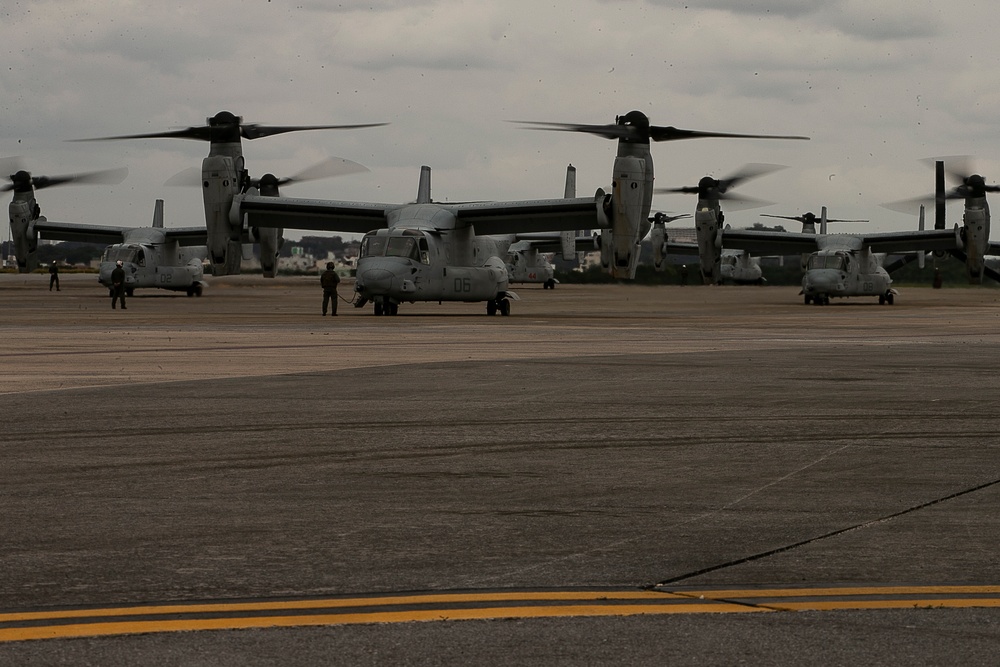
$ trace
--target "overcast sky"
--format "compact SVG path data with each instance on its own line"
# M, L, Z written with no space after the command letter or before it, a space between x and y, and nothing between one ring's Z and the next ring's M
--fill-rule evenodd
M395 203L414 199L421 164L432 166L435 200L514 200L562 196L565 165L576 165L580 197L610 183L615 143L591 135L523 130L508 119L604 124L635 108L646 113L654 124L713 131L809 135L811 142L704 139L653 144L657 186L689 185L705 175L724 176L748 162L778 163L790 168L745 184L739 192L778 204L726 216L734 226L750 226L763 213L795 215L827 205L831 217L870 218L878 231L916 227L916 217L887 211L878 204L933 192L933 171L918 160L941 155L970 155L990 183L1000 178L1000 16L993 3L964 0L831 0L821 3L781 0L503 2L267 0L159 3L94 0L6 0L0 8L0 157L21 156L35 176L128 166L130 176L119 186L60 187L39 192L43 212L52 220L142 226L150 224L154 199L163 197L168 227L204 223L199 188L166 187L162 183L182 169L199 165L209 146L199 141L158 139L95 143L65 143L67 139L168 130L200 124L222 109L263 124L392 123L384 128L296 133L243 142L250 174L290 175L331 155L361 162L371 172L288 187L283 195ZM665 195L654 198L654 210L690 212L696 203L690 195ZM951 206L949 224L960 221L961 206Z

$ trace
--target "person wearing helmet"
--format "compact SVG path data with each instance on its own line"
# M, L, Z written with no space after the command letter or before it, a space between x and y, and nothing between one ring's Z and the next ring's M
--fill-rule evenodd
M320 279L323 292L322 315L326 316L329 304L331 307L331 316L337 316L337 303L338 297L337 292L337 288L340 281L340 277L335 270L335 266L333 262L326 263L326 269L321 275Z
M116 261L116 267L111 274L111 281L112 309L116 309L116 303L120 298L122 311L126 309L125 294L125 273L122 260Z
M60 291L57 260L53 260L49 267L50 281L49 288L51 292L54 284L56 291Z

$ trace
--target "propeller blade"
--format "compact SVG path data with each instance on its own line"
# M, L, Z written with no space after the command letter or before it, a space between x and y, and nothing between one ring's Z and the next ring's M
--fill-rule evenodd
M670 126L650 126L650 139L657 142L697 138L751 138L797 140L810 140L808 136L730 133L699 131L682 129Z
M340 125L285 126L271 126L254 123L243 123L242 117L223 110L207 120L208 124L201 126L193 126L177 130L72 140L70 141L95 141L158 138L177 138L226 143L238 143L241 136L249 140L291 132L327 129L354 129L381 126L388 123Z
M331 157L305 169L293 176L279 181L283 183L291 183L322 179L371 171L366 167L356 162L338 157Z
M291 132L332 129L356 129L383 126L389 123L370 123L368 124L332 125L300 126L269 126L254 124L249 124L241 125L241 136L249 140Z
M192 187L201 187L202 172L200 167L189 167L179 172L167 180L164 185L169 186Z
M535 121L522 121L514 120L509 122L527 125L524 129L537 130L548 130L577 132L594 134L609 139L622 139L639 138L635 128L631 126L619 125L593 125Z
M115 185L121 183L128 176L128 168L121 168L51 177L42 176L33 178L33 185L36 189L69 184L110 184Z
M725 210L730 211L737 211L774 205L774 202L743 196L738 196L724 193L719 195L719 199L726 201Z
M750 163L745 165L729 176L720 180L720 187L722 192L747 181L756 178L787 168L783 165L760 163Z

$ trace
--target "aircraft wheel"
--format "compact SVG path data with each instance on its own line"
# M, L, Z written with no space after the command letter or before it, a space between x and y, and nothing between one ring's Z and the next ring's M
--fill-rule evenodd
M497 304L496 300L488 300L487 303L486 308L488 316L495 316L497 312Z
M886 295L886 301L888 305L893 305L894 301L894 296L891 292Z
M386 304L385 309L385 314L392 316L396 316L398 313L398 304L389 302L391 303Z
M881 305L885 305L886 301L886 295L882 294L878 296L879 304Z
M809 305L811 304L813 299L810 295L805 295L804 298L804 303L805 305Z
M194 295L197 297L201 297L203 294L203 285L199 283L194 286Z
M379 302L375 302L374 307L374 315L377 316L382 316L383 314L383 305Z
M500 300L499 309L501 316L510 316L510 301L506 298Z
M126 296L130 298L133 297L134 293L134 288L126 288Z

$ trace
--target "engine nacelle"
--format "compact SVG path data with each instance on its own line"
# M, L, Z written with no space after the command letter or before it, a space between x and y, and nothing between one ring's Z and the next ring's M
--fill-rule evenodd
M654 269L661 272L665 270L665 262L667 254L667 235L664 223L655 223L650 233L654 259Z
M717 215L716 209L710 208L702 208L695 212L695 226L698 242L701 271L704 284L718 284L721 278L720 268L722 241L722 227Z
M985 208L967 206L963 217L964 225L961 229L961 238L966 256L966 264L967 274L970 284L981 284L985 266L985 255L989 247L989 236L988 215Z
M38 243L38 237L34 227L36 217L32 201L15 200L9 204L9 222L19 273L29 273L37 267L37 260L34 256Z
M634 279L639 256L640 244L644 235L643 226L648 232L648 222L645 218L645 161L639 158L628 156L618 156L615 160L612 194L611 226L612 258L610 272L615 278Z
M202 166L202 182L209 257L214 275L239 274L242 255L240 245L242 227L231 224L230 215L234 196L240 191L240 172L231 156L215 155L204 158Z

